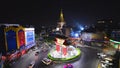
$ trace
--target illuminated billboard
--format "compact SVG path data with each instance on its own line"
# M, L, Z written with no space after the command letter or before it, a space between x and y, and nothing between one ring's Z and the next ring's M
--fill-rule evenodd
M20 47L25 45L25 35L23 30L19 30L18 34L19 44Z
M26 44L25 44L28 49L34 46L35 44L35 37L34 28L25 28L25 38Z
M6 40L7 46L6 47L7 51L10 51L18 49L17 48L16 33L16 32L12 30L10 30L6 32Z

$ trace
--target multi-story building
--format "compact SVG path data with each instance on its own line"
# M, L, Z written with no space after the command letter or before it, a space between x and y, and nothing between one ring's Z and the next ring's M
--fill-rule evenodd
M95 25L96 29L100 31L104 31L109 38L111 34L111 33L113 30L114 29L118 29L119 28L118 23L118 22L111 19L101 19L97 20L97 23Z

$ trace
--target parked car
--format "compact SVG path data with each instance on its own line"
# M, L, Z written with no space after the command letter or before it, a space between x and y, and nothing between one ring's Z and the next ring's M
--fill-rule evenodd
M106 54L102 53L97 53L98 57L98 58L102 59L107 56Z

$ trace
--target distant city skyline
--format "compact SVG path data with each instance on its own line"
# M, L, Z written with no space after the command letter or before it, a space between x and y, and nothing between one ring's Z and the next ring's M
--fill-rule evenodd
M73 1L63 0L41 0L37 2L33 1L6 1L8 2L2 1L0 3L1 8L0 15L0 23L6 23L19 24L38 25L36 26L43 25L52 25L57 24L57 23L59 19L60 9L62 8L63 10L64 18L67 24L72 23L86 24L90 24L95 23L97 19L105 19L109 18L119 20L120 18L120 6L119 2L111 0L107 0L93 1L87 1L77 0Z

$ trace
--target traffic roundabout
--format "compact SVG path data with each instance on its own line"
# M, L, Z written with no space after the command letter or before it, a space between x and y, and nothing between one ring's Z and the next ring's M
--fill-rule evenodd
M58 61L63 62L67 62L73 60L77 58L81 55L81 52L79 48L70 47L69 49L68 47L68 51L66 55L64 55L60 52L58 52L54 49L49 52L48 54L48 58L52 60L52 61L56 61L60 62ZM73 49L70 49L71 48Z

